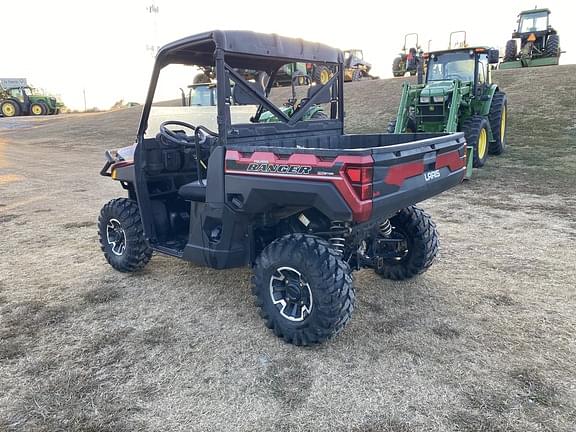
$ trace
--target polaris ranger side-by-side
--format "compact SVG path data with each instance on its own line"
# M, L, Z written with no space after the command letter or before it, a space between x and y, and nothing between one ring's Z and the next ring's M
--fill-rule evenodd
M384 279L406 279L422 273L432 264L438 249L438 233L429 215L413 205L459 184L464 177L466 144L463 133L393 134L344 134L344 75L343 53L339 49L285 37L242 31L213 31L185 38L164 46L158 53L134 146L107 152L107 162L101 173L119 182L127 192L128 197L115 199L104 205L99 218L99 240L106 259L117 270L131 273L148 264L154 251L218 269L246 266L253 267L252 290L267 326L287 342L299 345L320 343L340 332L348 321L356 304L351 270L371 268ZM194 66L215 68L217 107L167 107L154 102L160 80L170 67ZM336 71L326 84L311 86L290 117L269 99L277 69L290 62L316 63ZM271 76L265 89L257 82L248 81L237 71L244 69L266 71ZM321 103L327 104L326 118L306 118L309 107ZM279 121L259 122L261 114L271 112ZM173 89L175 77L168 80Z

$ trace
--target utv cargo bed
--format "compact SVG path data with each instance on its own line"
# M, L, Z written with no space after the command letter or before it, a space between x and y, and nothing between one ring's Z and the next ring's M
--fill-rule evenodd
M245 145L232 145L226 150L225 179L227 193L235 196L238 209L253 213L271 210L276 207L306 204L317 208L333 219L361 222L373 218L388 218L400 209L422 201L453 187L463 180L465 173L466 144L463 134L430 133L426 134L396 134L342 135L337 137L323 136L304 138L298 137L297 142L307 147L286 147L290 139L278 141L281 147ZM258 181L254 181L255 176L260 177Z

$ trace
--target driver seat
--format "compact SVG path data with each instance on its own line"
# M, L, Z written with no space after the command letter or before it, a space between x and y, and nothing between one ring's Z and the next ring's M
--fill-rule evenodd
M206 195L207 183L205 178L202 182L196 181L182 185L178 190L178 195L183 199L187 201L204 202L206 201Z

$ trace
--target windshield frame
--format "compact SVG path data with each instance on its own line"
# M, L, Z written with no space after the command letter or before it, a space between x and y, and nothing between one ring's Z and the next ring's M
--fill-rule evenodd
M476 53L470 54L470 49L465 51L450 51L438 53L431 53L426 70L426 76L425 83L433 82L448 81L452 79L446 77L441 79L430 79L430 75L432 70L433 62L440 62L440 58L448 56L451 57L459 56L463 58L459 59L453 59L443 63L444 65L455 61L468 61L473 62L474 66L471 79L461 80L462 81L469 81L475 83L477 74L477 64Z

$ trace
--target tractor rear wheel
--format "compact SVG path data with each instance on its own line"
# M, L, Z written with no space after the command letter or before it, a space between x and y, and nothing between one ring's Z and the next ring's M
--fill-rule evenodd
M512 39L507 41L505 50L504 61L513 61L516 59L517 55L517 45L516 40Z
M350 267L340 254L327 241L315 236L300 234L290 234L276 240L267 246L256 260L252 282L252 292L256 298L256 304L265 323L277 336L294 345L308 345L321 343L339 333L349 321L354 308L355 296Z
M488 120L482 116L475 115L467 119L462 126L462 132L464 132L468 145L472 146L474 150L473 155L473 167L478 168L483 167L488 157L489 140L488 129Z
M327 83L331 77L331 73L329 68L325 66L321 65L315 68L313 74L313 80L315 83L323 85Z
M0 111L4 117L13 117L17 116L21 114L20 110L20 106L14 101L10 100L6 100L1 103L0 107Z
M386 242L384 249L377 252L378 261L374 271L383 278L394 280L403 280L408 279L424 272L433 264L439 249L439 238L436 227L429 214L417 207L411 206L401 210L389 220L389 226L392 230L386 238L399 240L398 243Z
M415 133L417 130L416 123L414 119L415 118L409 117L407 121L407 124L405 130L401 133ZM397 121L397 117L388 123L387 129L387 133L394 133Z
M545 52L547 57L556 57L560 56L560 47L559 36L556 34L552 34L548 36L545 48Z
M404 66L402 57L398 57L393 60L393 65L392 70L394 78L395 77L403 77L405 74L405 68Z
M489 148L489 153L495 155L499 155L504 152L506 144L507 111L507 95L503 92L497 91L494 95L492 101L489 114L489 118L491 130L496 141L490 143Z
M325 112L318 110L311 116L310 117L311 120L324 120L329 119L329 118Z
M102 209L98 221L99 240L101 248L109 264L118 271L125 272L134 272L143 268L150 260L153 252L146 241L140 216L138 204L134 201L124 198L110 200Z

